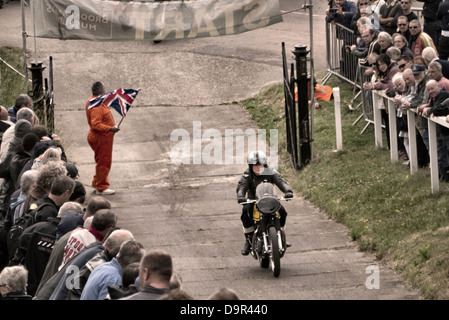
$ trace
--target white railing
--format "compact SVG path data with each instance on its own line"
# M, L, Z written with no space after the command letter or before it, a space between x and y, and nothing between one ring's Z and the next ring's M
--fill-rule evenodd
M398 134L396 118L396 107L392 99L386 96L384 91L372 90L373 100L375 144L377 148L383 148L382 131L382 126L381 109L379 106L379 98L385 98L388 102L385 108L388 108L389 120L390 157L392 163L398 162L398 146L397 142ZM444 116L436 117L433 115L427 118L428 124L429 148L431 183L431 189L432 193L438 193L440 190L440 185L438 167L437 140L436 127L439 125L449 128L449 124ZM407 110L407 119L409 142L409 150L410 170L411 174L415 174L418 170L417 142L416 137L416 128L415 121L417 114L417 109Z

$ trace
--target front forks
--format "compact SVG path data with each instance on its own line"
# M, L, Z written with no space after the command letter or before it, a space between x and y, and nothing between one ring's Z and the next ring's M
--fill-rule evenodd
M269 239L269 236L264 232L263 231L262 235L264 250L264 254L271 254L272 248L272 247L268 239ZM281 230L277 230L277 237L278 245L281 256L282 256L285 251L284 243L283 239L282 232Z

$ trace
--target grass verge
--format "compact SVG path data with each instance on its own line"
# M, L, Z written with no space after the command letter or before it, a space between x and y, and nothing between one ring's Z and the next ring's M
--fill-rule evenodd
M19 75L12 70L2 62L0 60L0 73L1 77L0 82L0 105L3 105L7 109L11 106L13 106L18 95L26 92L25 79ZM9 47L0 47L0 57L10 65L16 69L23 73L23 64L22 53L21 49L17 48Z
M398 273L410 286L419 289L425 299L449 299L448 277L449 273L449 214L447 206L447 191L433 195L431 191L429 169L420 169L418 173L412 175L409 168L400 161L395 164L391 163L388 148L376 149L374 141L374 130L371 124L362 135L362 130L366 123L363 119L356 123L362 108L349 113L345 112L346 106L351 105L353 93L352 87L335 77L331 77L326 85L340 88L342 112L343 134L343 150L336 152L334 102L319 102L324 108L314 110L313 122L314 128L313 161L300 171L293 170L286 147L283 86L279 84L266 89L256 96L241 102L261 129L278 129L279 135L280 171L294 189L336 221L344 224L348 227L351 239L358 242L360 250L373 252L381 261L386 263ZM449 185L443 184L440 189L448 189Z

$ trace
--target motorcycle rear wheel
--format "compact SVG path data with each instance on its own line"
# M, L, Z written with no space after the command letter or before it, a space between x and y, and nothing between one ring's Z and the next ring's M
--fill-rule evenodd
M280 258L279 245L277 232L276 228L273 226L269 228L269 239L271 247L270 261L274 277L278 277L280 274Z

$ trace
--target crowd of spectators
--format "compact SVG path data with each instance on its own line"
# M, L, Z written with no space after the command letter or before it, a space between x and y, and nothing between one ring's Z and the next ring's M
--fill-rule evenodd
M409 157L409 135L406 118L408 109L416 110L418 115L416 125L418 161L420 168L429 165L429 149L427 117L434 116L445 116L448 123L449 121L449 15L449 0L379 0L375 1L365 0L352 1L346 0L334 0L329 2L330 6L326 13L326 22L336 23L353 30L357 40L345 52L358 58L358 67L363 68L362 86L368 103L372 104L375 98L380 107L388 143L389 143L389 117L396 117L399 134L397 136L400 156L407 165ZM437 145L439 177L442 181L449 182L449 129L437 124ZM372 89L380 91L393 100L398 113L389 115L386 111L386 99L381 96L371 94ZM422 11L413 12L414 1L423 2Z

